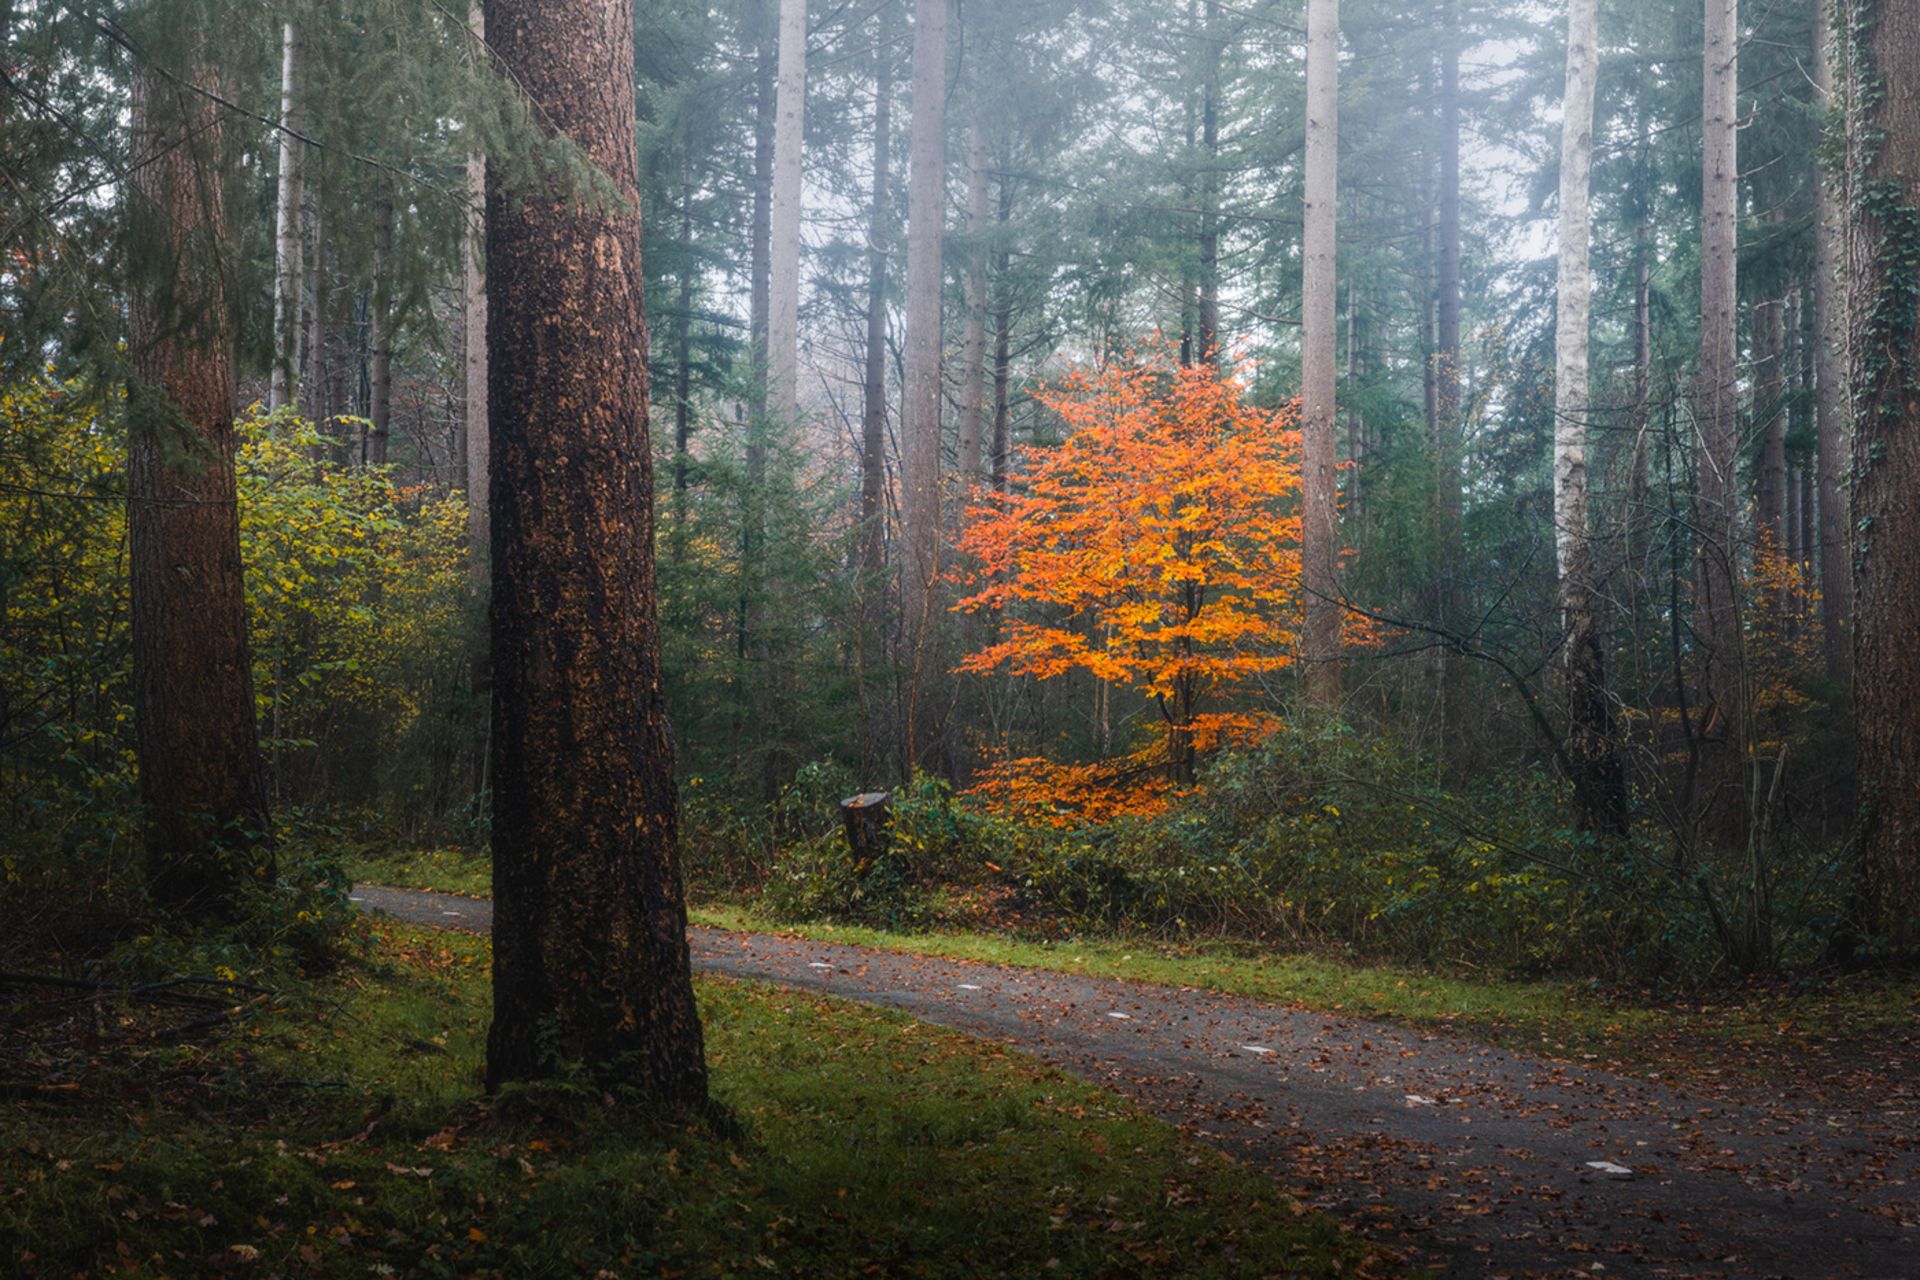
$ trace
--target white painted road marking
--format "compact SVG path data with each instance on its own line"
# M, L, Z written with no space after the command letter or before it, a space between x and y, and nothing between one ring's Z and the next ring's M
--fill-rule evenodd
M829 970L833 967L830 963L819 962L810 962L809 967L818 970Z
M983 989L980 985L968 983L959 983L958 990L978 991Z
M1116 1011L1112 1011L1107 1014L1108 1018L1124 1020L1131 1020L1131 1015L1123 1012Z
M1239 1046L1244 1051L1258 1055L1271 1055L1275 1053L1273 1049L1258 1045L1246 1044Z

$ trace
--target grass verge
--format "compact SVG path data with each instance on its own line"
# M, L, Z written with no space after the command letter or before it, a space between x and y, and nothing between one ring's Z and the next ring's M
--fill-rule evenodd
M896 1015L755 984L703 979L699 988L716 1093L744 1122L747 1140L727 1143L700 1129L639 1121L594 1091L562 1086L510 1091L490 1102L478 1090L489 985L485 940L381 925L371 960L290 996L223 1041L167 1047L106 1036L81 1045L13 1040L22 1083L0 1095L0 1268L28 1276L119 1271L158 1274L633 1276L826 1275L1383 1275L1387 1264L1330 1220L1287 1199L1266 1179L1199 1148L1117 1098L1009 1053Z
M1870 1045L1887 1035L1912 1036L1920 1019L1920 991L1910 977L1864 974L1816 982L1775 981L1713 991L1690 1001L1652 1001L1582 983L1516 980L1495 975L1442 972L1363 964L1308 952L1282 952L1235 942L1078 939L1058 942L967 932L899 933L864 926L778 923L739 905L707 904L690 912L696 924L742 931L766 932L943 957L1204 989L1356 1017L1393 1019L1545 1056L1603 1059L1618 1066L1713 1076L1727 1070L1762 1076L1797 1067L1808 1047L1836 1042Z

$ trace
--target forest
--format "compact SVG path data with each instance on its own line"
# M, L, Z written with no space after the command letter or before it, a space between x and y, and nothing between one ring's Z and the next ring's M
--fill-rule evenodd
M1913 1277L1920 1249L1920 0L23 0L0 0L0 1273L34 1276L1385 1276Z

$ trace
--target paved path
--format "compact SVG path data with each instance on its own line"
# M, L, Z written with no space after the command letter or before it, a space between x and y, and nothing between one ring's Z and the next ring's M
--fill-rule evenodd
M1920 1154L1913 1143L1879 1141L1810 1111L1738 1106L1561 1062L1533 1060L1455 1038L1192 990L923 957L784 937L692 929L695 966L708 972L786 984L903 1010L919 1018L1010 1044L1137 1100L1206 1140L1271 1171L1286 1187L1446 1276L1855 1277L1920 1280ZM412 922L485 932L492 906L481 900L358 886L354 900Z

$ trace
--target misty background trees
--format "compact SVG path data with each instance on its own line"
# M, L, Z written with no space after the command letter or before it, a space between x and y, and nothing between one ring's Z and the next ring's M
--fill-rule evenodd
M3 450L9 626L0 753L20 856L124 845L125 814L181 808L261 849L274 828L345 822L360 834L502 839L500 760L544 695L500 667L499 626L528 565L488 559L553 458L584 466L587 411L639 393L604 376L555 400L572 345L598 335L646 378L650 479L614 501L658 566L575 620L598 638L654 610L691 874L730 889L760 886L808 829L799 797L908 783L965 794L1022 759L1077 766L1124 759L1165 727L1156 694L1085 663L983 676L961 668L1022 621L1099 652L1112 620L1045 600L965 612L970 512L1021 487L1076 424L1050 393L1075 372L1213 366L1270 413L1299 404L1302 484L1273 517L1300 521L1298 613L1268 673L1203 711L1271 718L1284 740L1211 752L1158 821L1215 823L1267 904L1334 895L1248 812L1202 812L1237 771L1261 769L1269 817L1299 803L1418 816L1338 838L1429 849L1436 897L1374 884L1402 912L1462 900L1482 844L1574 934L1591 928L1654 967L1677 950L1744 967L1912 945L1916 849L1913 531L1914 134L1902 5L1573 2L1566 6L976 0L639 0L633 11L634 141L578 138L502 65L498 13L422 0L103 6L17 1L0 12L6 66L0 306L10 429ZM383 565L384 581L222 666L230 696L194 699L220 749L161 746L172 658L149 601L211 635L263 634L282 595L318 599L349 572L312 559L281 588L258 560L207 601L180 596L165 477L190 476L222 511L265 455L249 439L299 440L316 482L308 534ZM639 233L569 249L580 282L639 265L623 315L499 331L529 301L487 244L484 213L532 209L555 185L637 216ZM1135 896L1118 914L1165 927L1188 918L1156 885L1180 842L1095 822L1058 802L1008 820L1077 833ZM427 609L397 584L455 554L469 585ZM192 146L152 146L119 113L163 103ZM246 511L192 537L233 561ZM493 423L528 431L552 414L551 441L519 457ZM191 391L170 388L165 350L207 365ZM135 459L124 488L87 460L94 445ZM436 542L448 500L465 502L465 535ZM156 426L140 387L165 387L173 431ZM623 681L650 683L644 661L606 657ZM1015 891L1053 882L1052 845ZM355 474L388 481L375 515ZM208 776L159 784L188 758Z

